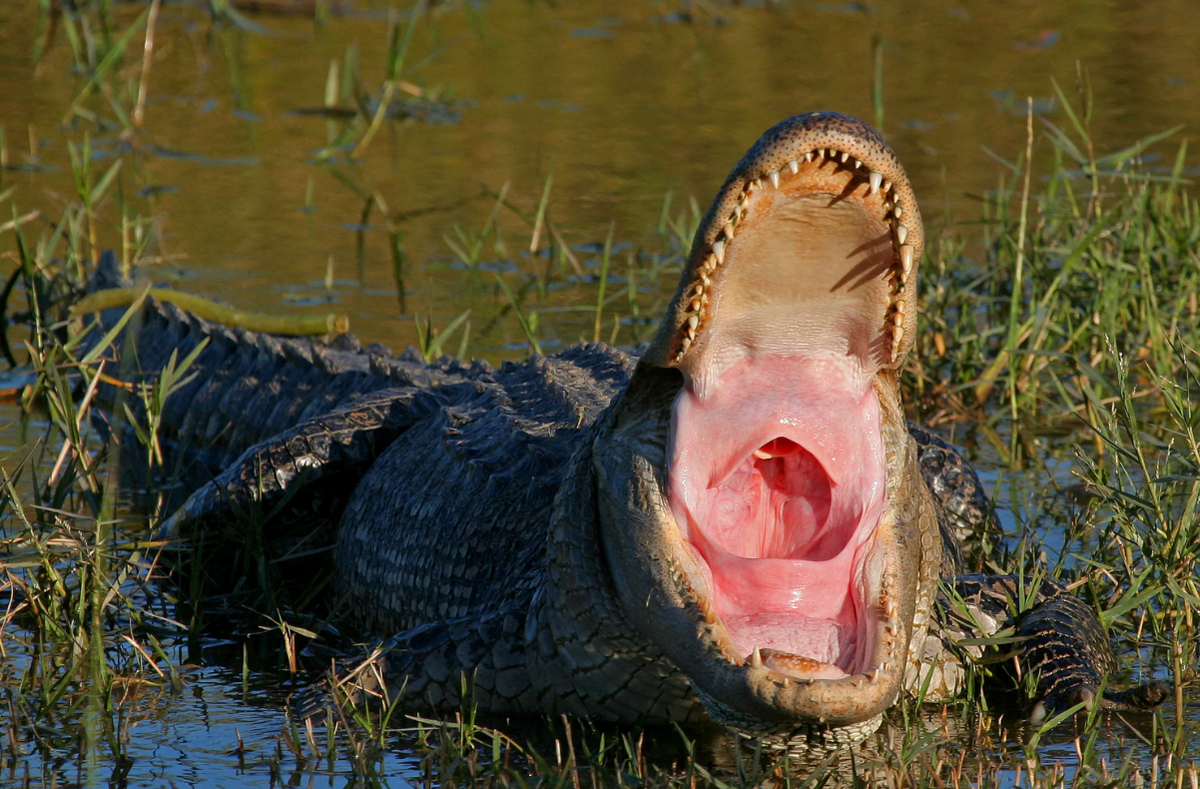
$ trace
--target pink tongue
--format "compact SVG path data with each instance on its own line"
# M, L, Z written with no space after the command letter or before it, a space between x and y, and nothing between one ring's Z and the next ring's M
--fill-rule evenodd
M718 384L699 396L689 383L678 395L673 409L669 490L670 504L677 523L708 564L715 609L743 654L759 645L834 663L852 646L858 632L853 590L857 549L869 538L882 511L885 476L878 400L869 382L844 361L790 357L741 362L722 371Z

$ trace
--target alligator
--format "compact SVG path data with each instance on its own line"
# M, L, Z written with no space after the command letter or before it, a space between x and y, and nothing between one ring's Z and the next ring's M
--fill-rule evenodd
M230 538L228 524L252 512L269 514L263 539L286 540L292 555L332 546L336 609L384 639L367 659L346 662L330 681L361 696L402 694L429 709L458 710L466 692L478 709L500 713L566 713L614 722L714 722L785 747L831 748L867 737L903 693L934 701L958 695L986 636L1015 645L1035 722L1080 703L1132 710L1150 709L1166 695L1156 682L1118 692L1108 683L1117 663L1095 610L1055 581L965 573L959 536L988 527L989 504L975 473L949 444L905 419L898 380L917 329L916 282L925 236L916 199L895 154L872 128L843 114L816 112L791 117L769 129L734 168L704 217L660 329L640 355L593 343L501 367L443 359L431 364L344 336L329 344L219 327L166 304L147 300L123 357L125 370L152 371L195 349L194 377L166 403L163 441L191 448L208 477L164 523L163 533L192 543Z

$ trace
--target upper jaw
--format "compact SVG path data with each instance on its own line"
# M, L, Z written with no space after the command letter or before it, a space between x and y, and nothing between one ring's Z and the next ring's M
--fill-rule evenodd
M923 252L924 234L919 209L906 176L894 154L874 130L853 118L835 113L815 112L792 117L769 129L734 168L700 224L678 288L664 319L642 362L687 369L713 323L713 301L719 294L727 266L726 253L746 225L748 209L756 200L773 195L797 177L843 175L840 198L852 199L869 208L886 231L889 249L884 250L892 276L888 303L880 322L886 321L887 340L874 349L873 367L898 370L912 345L916 325L915 290L917 265Z

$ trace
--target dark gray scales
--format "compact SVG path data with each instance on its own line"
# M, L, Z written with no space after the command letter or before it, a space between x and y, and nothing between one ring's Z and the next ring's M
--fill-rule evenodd
M632 370L631 358L604 345L577 346L554 357L538 358L526 364L505 364L500 370L438 392L440 410L415 424L382 453L364 476L344 518L337 549L340 584L378 632L394 632L434 620L460 617L498 609L529 597L542 579L546 525L567 464L581 437L624 384ZM406 529L412 523L445 524L441 529ZM389 533L379 533L380 522L389 523Z

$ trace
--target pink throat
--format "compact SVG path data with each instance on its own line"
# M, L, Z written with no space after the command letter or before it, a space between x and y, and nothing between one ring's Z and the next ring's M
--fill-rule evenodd
M863 576L865 560L884 509L886 475L878 399L868 377L859 373L848 358L777 357L738 362L721 371L720 383L699 396L689 382L678 395L673 408L669 472L669 501L677 525L700 559L715 610L742 656L757 647L803 656L824 665L820 673L831 677L868 669L863 664L871 650L868 605L861 590L871 585Z

